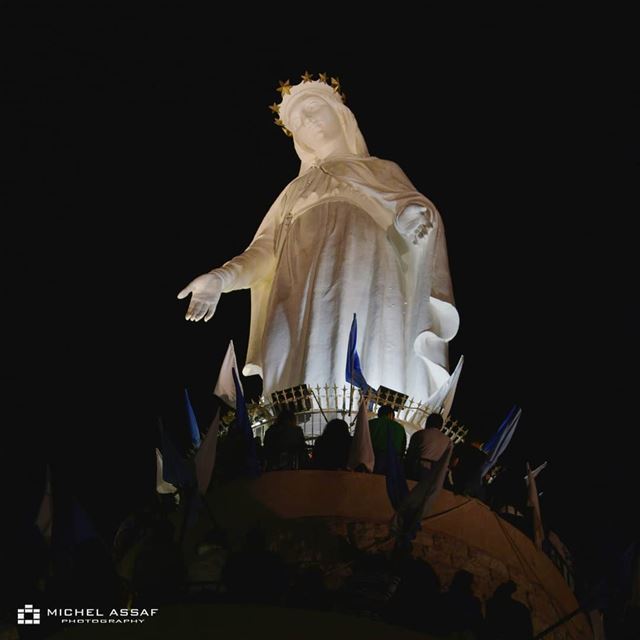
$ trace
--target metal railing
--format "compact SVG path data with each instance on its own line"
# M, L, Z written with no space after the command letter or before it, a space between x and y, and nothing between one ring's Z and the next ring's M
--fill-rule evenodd
M307 441L311 442L321 434L326 423L332 419L337 418L347 421L353 434L356 418L363 392L358 387L330 385L312 387L302 385L273 393L270 401L263 398L247 406L254 434L263 440L266 429L271 425L281 408L289 408L296 413L299 425L303 428ZM395 410L395 419L411 431L424 427L427 416L433 411L427 404L418 402L399 392L386 389L367 393L368 409L371 418L382 404L390 406ZM464 442L468 429L449 416L441 429L455 443Z

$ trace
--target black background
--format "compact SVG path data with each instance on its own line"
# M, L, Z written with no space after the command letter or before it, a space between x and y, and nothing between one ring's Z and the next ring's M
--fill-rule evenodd
M3 100L11 107L4 183L10 196L5 232L8 376L15 415L7 430L24 437L14 451L27 487L38 487L43 461L49 461L74 487L101 528L107 532L153 490L156 416L188 386L203 424L211 417L211 393L229 338L243 362L249 328L249 294L237 292L223 296L214 320L205 325L184 322L185 303L175 295L191 278L221 264L245 249L268 207L299 167L291 142L272 124L267 105L277 99L277 80L297 81L306 69L338 76L372 155L398 162L420 191L434 201L444 220L461 329L451 346L452 365L464 353L465 364L452 414L482 436L491 435L514 402L524 408L519 429L504 460L515 470L550 460L541 478L543 518L575 551L587 575L594 575L633 538L636 506L634 370L635 294L634 178L636 173L633 77L626 69L630 58L623 35L605 47L601 28L593 33L567 25L524 30L521 23L507 30L488 20L443 34L430 27L427 37L385 37L379 30L357 43L338 30L298 45L275 30L270 47L261 47L248 34L160 4L143 16L111 8L86 14L49 7L8 24L18 38L5 59ZM250 397L259 395L259 382L246 380Z

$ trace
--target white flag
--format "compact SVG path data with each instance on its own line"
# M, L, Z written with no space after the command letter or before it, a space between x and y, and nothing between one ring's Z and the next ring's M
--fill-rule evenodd
M545 462L537 467L532 471L531 470L531 474L534 479L538 476L541 471L545 469L549 461L545 461ZM528 474L523 477L527 486L529 486L529 481Z
M156 492L160 494L172 494L177 492L177 488L163 479L163 462L162 455L159 449L156 447Z
M215 416L195 456L195 464L198 487L201 494L205 495L211 480L212 473L215 463L217 443L220 419L220 409L218 408Z
M438 390L428 399L427 404L430 408L432 413L441 413L444 420L448 418L456 391L457 385L464 362L464 356L461 356L454 371L446 382L442 384Z
M375 459L370 433L367 408L368 400L365 395L361 400L356 420L356 424L354 434L349 453L347 469L355 469L363 464L369 472L373 471Z
M532 473L529 463L527 462L526 466L527 470L528 484L529 489L528 504L532 509L534 540L535 545L538 549L542 549L542 543L544 539L544 532L542 524L539 499L535 478Z
M233 341L231 340L221 367L217 381L214 390L214 394L222 400L229 406L235 409L236 403L236 394L232 371L233 368L237 373L239 370L237 364ZM240 383L241 389L243 385Z
M447 474L453 449L453 443L450 443L439 459L433 466L429 474L419 481L403 499L397 509L391 521L391 531L397 536L404 535L412 539L420 528L422 520L432 513L437 498L444 484Z

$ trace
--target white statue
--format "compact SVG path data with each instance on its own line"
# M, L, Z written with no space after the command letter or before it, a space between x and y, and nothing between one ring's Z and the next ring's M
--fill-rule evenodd
M271 207L246 251L218 268L195 279L178 294L178 299L193 294L186 316L187 320L211 320L222 293L247 288L251 290L251 329L244 375L261 375L264 394L304 383L310 385L345 384L346 351L353 313L357 313L359 353L365 378L372 387L383 385L425 402L448 380L448 342L456 335L460 321L453 300L443 225L436 207L414 188L397 164L370 156L353 114L344 104L337 79L327 85L324 73L314 82L306 72L300 85L281 83L282 102L270 108L280 114L276 121L292 139L301 163L300 175L289 183Z

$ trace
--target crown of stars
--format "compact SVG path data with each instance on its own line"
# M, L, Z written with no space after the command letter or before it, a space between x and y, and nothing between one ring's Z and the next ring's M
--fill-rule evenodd
M331 87L336 94L340 97L343 103L346 102L346 96L341 90L340 81L338 77L330 77L325 73L318 73L318 81L324 83ZM280 105L275 102L268 107L272 113L277 116L274 123L281 128L288 137L292 137L292 133L288 130L279 116L280 109ZM279 85L276 89L282 98L286 95L291 95L292 86L289 79L283 81L279 81ZM302 84L314 81L314 74L306 71L300 76Z

